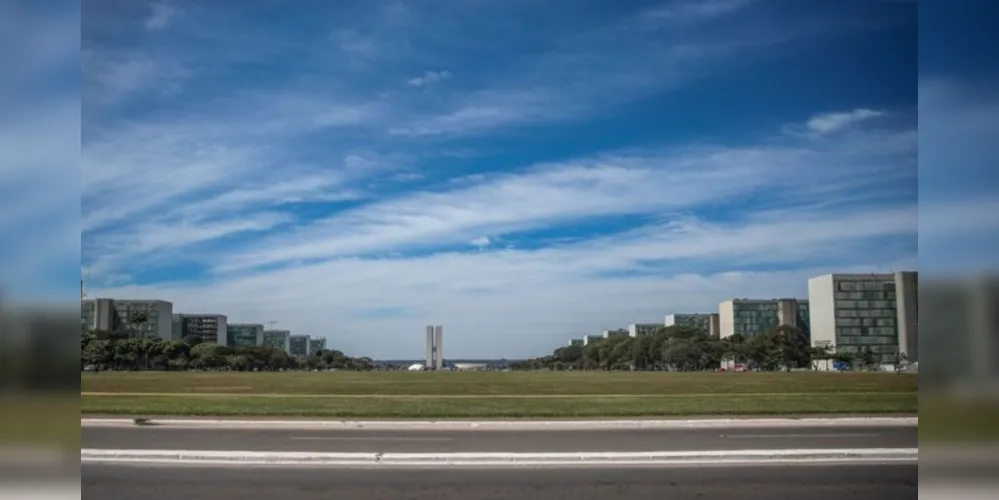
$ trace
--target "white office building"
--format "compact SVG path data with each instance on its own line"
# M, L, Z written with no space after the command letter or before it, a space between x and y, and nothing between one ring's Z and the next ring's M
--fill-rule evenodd
M771 331L781 326L789 326L797 328L808 335L809 331L809 300L789 298L755 299L742 298L729 300L719 304L719 338L726 338L738 334L746 338Z
M719 313L695 313L693 314L670 314L665 317L664 326L688 326L704 330L712 337L717 339L720 335Z
M654 323L644 323L642 324L630 324L628 327L628 334L631 338L653 334L665 325L662 324Z
M887 364L895 363L899 353L904 354L911 363L918 360L917 304L918 290L918 277L916 272L898 272L890 274L828 274L810 279L808 283L810 310L811 337L812 345L818 347L833 348L836 352L857 353L869 350L880 358L881 362Z
M165 340L171 340L173 333L173 303L166 301L153 299L149 300L95 298L81 300L81 322L84 330L127 331L138 337L158 337Z

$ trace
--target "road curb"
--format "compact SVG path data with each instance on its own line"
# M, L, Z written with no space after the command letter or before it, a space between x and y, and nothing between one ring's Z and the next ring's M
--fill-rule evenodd
M739 450L711 451L616 452L524 453L344 453L240 451L152 450L123 450L81 449L82 463L140 463L226 465L345 466L480 466L529 465L534 466L599 465L645 465L802 463L821 462L918 461L918 448L882 449Z
M499 421L493 420L387 421L311 420L244 420L222 419L171 419L81 418L81 427L154 427L232 429L317 429L418 430L586 430L609 429L689 429L754 428L852 427L918 427L918 417L861 417L855 418L746 419L636 420L569 420L547 421L531 420Z

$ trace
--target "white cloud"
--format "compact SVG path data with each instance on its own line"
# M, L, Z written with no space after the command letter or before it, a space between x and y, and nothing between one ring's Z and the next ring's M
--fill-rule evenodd
M909 141L897 146L895 134L855 137L810 149L805 147L768 146L744 148L706 147L613 154L534 166L516 173L476 177L441 190L414 193L344 211L295 231L291 237L283 236L258 242L255 247L227 253L219 269L225 272L290 261L333 258L468 241L484 233L500 235L576 222L593 217L660 214L693 209L712 203L720 203L764 190L788 193L775 200L787 203L809 203L862 189L914 178L915 137L908 135ZM874 154L864 150L880 143L883 147Z
M804 296L806 278L830 271L876 270L883 264L899 269L916 265L913 258L883 254L845 264L769 272L738 272L749 264L786 262L801 257L831 256L834 260L843 257L834 251L876 235L914 234L914 207L835 216L815 214L797 216L793 210L778 218L750 222L745 227L688 222L679 234L649 232L556 248L452 253L410 258L345 259L217 281L213 284L163 285L153 288L131 287L100 290L101 294L123 296L157 296L177 301L178 310L193 306L226 312L233 320L260 321L276 316L294 330L329 336L335 345L356 353L393 357L418 357L420 350L419 326L430 320L445 325L452 355L488 357L538 355L564 343L565 338L641 320L654 320L676 310L712 311L719 301L736 296ZM598 274L630 269L638 259L679 259L660 276L609 277ZM349 311L391 306L417 311L416 318L370 321L349 317ZM706 259L718 262L729 271L711 275L692 274L686 259Z
M379 45L373 36L363 34L353 29L342 29L333 31L331 35L341 51L348 59L355 66L366 64L369 60L375 58L379 53Z
M811 131L824 134L841 130L847 127L860 122L884 116L884 111L863 108L859 108L854 110L845 112L835 112L816 115L808 120L807 125Z
M914 239L917 213L910 194L903 203L868 205L854 195L847 204L816 202L858 193L914 174L915 135L907 132L850 134L828 141L746 147L706 146L620 152L527 167L514 173L470 176L438 190L395 194L251 244L197 253L198 261L226 272L205 283L95 289L95 293L119 296L157 296L176 301L178 310L188 307L219 311L241 321L260 321L279 316L291 329L329 337L335 345L353 352L390 357L417 356L420 351L419 325L431 320L446 325L453 355L518 356L539 354L563 343L567 336L658 318L675 310L713 310L721 300L735 296L802 295L807 277L830 271L901 269L916 266L911 246L880 243L876 254L865 247L871 240ZM626 214L655 215L657 219L628 231L549 242L540 240L527 249L491 248L497 237L517 230L569 227L575 222ZM749 212L727 222L697 215L701 207L734 201L757 192L776 193L772 210ZM393 306L417 312L412 318L370 320L350 312ZM479 251L423 255L406 253L452 243L471 243ZM279 263L288 267L246 274L241 268ZM752 268L777 264L796 270L759 272ZM154 242L170 240L166 233L144 237ZM726 271L695 275L691 270L712 268ZM257 195L232 194L236 200L257 200ZM166 251L157 254L167 262L180 256ZM393 348L372 352L375 345L389 345Z
M443 71L427 71L422 76L411 78L408 82L409 85L414 86L421 86L436 83L440 81L448 79L452 76L451 72L445 70Z
M84 81L83 105L92 110L116 104L134 96L147 94L163 96L178 92L181 83L189 75L182 67L170 61L141 54L106 52L86 49L81 52Z
M646 15L653 19L662 19L678 21L692 21L708 19L739 11L751 5L755 0L682 0L657 6L647 11Z
M167 226L153 223L142 228L141 232L112 233L102 238L101 247L113 251L115 247L127 246L128 251L138 254L148 252L160 251L212 240L244 232L261 231L271 229L280 224L289 222L290 218L284 214L266 212L227 220L215 220L196 223L182 223L175 226Z
M704 76L720 65L737 57L764 57L767 48L807 37L812 34L804 29L773 30L766 26L748 25L737 31L684 31L682 36L668 23L659 22L650 12L644 11L604 26L563 36L552 42L548 51L532 54L512 62L503 69L503 76L478 89L447 101L450 105L430 116L423 115L391 127L390 133L400 136L446 136L479 134L510 126L563 121L596 114L603 110L645 97L678 89ZM716 1L705 5L695 2L673 5L679 11L660 15L705 18L718 16L745 3Z
M152 31L161 30L169 26L171 23L180 13L178 9L170 5L162 3L157 3L152 5L152 14L145 20L144 24L147 29Z

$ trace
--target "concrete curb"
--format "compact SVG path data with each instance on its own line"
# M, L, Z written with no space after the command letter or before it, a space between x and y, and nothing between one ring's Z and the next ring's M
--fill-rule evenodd
M247 429L344 430L355 429L378 430L554 430L639 429L666 429L779 428L828 427L918 427L918 417L862 417L856 418L745 419L641 420L571 420L549 421L532 420L502 421L487 420L483 421L459 420L424 421L357 421L335 420L241 420L219 419L143 419L142 424L137 424L133 419L119 418L81 418L81 427L165 427L176 428Z
M81 449L81 463L140 463L226 465L338 466L493 466L642 465L747 464L829 462L918 461L918 448L900 448L896 449L839 449L771 450L682 451L660 452L582 452L560 453L328 453L306 452L153 450L123 450Z

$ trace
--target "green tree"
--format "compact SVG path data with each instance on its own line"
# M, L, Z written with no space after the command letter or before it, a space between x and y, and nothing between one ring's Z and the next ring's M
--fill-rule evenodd
M631 344L631 361L636 370L647 370L651 368L652 364L652 360L650 354L650 349L653 339L653 335L646 335L636 338Z
M188 335L183 337L182 342L188 346L193 347L203 343L203 338L198 335Z
M82 364L94 366L98 370L107 368L112 362L114 358L114 350L111 341L107 340L91 340L81 352Z
M875 369L879 363L879 359L869 346L865 346L860 352L857 358L858 363L863 369L870 370Z
M808 335L795 327L783 325L778 327L774 333L776 343L780 351L781 362L786 370L789 371L793 368L807 368L811 366L811 350Z
M191 348L190 353L191 360L189 365L193 368L207 370L223 368L226 364L226 357L229 353L224 347L214 343L201 343Z

